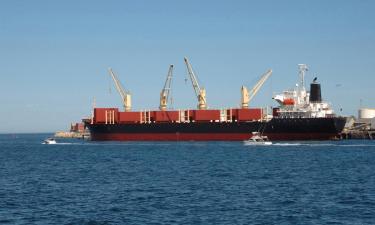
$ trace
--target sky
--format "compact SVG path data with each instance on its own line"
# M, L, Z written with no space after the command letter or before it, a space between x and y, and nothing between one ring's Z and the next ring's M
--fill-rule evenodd
M240 102L240 89L243 84L250 88L268 68L273 70L273 74L250 103L251 107L277 106L271 96L284 90L293 88L298 81L298 63L308 64L309 70L305 78L308 84L315 76L321 82L323 99L331 103L336 112L341 115L356 115L359 107L375 107L374 87L375 81L375 1L367 0L271 1L267 0L209 1L192 0L188 1L143 0L133 1L81 1L1 0L0 5L0 133L49 132L68 130L71 122L77 122L91 114L94 98L97 107L122 107L121 100L107 71L109 66L115 71L125 88L132 93L133 110L157 109L159 105L159 95L165 81L169 65L174 64L172 95L174 109L196 108L197 101L190 81L186 82L187 75L183 57L188 57L202 86L206 89L208 107L213 108L237 107Z

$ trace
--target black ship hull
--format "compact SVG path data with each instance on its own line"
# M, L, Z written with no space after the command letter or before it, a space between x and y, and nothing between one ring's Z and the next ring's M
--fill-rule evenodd
M277 141L290 140L327 140L336 139L343 129L346 121L344 117L333 117L331 118L274 118L266 122L257 121L241 122L201 122L179 123L151 123L117 124L92 124L86 121L86 125L90 131L91 139L95 141L109 141L113 140L122 141L241 141L249 139L252 135L252 132L260 132L271 140Z

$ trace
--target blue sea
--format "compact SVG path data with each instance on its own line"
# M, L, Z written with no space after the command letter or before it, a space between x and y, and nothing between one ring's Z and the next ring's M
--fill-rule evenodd
M199 224L346 224L350 225L375 224L375 141L363 140L324 142L283 142L268 146L246 146L240 142L97 142L68 139L58 139L57 145L44 145L40 143L51 134L5 134L0 136L0 224Z

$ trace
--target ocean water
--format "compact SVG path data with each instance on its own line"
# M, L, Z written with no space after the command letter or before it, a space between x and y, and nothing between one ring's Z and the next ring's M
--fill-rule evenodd
M95 142L79 140L60 139L56 145L46 145L40 144L49 134L0 135L0 224L351 224L375 224L375 141L361 140L354 141L277 143L271 146L246 146L239 142Z

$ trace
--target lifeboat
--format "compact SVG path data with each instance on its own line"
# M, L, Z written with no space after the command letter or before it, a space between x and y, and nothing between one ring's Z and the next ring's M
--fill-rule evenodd
M283 104L286 105L294 105L295 103L294 99L290 98L286 98L285 100L284 98Z

